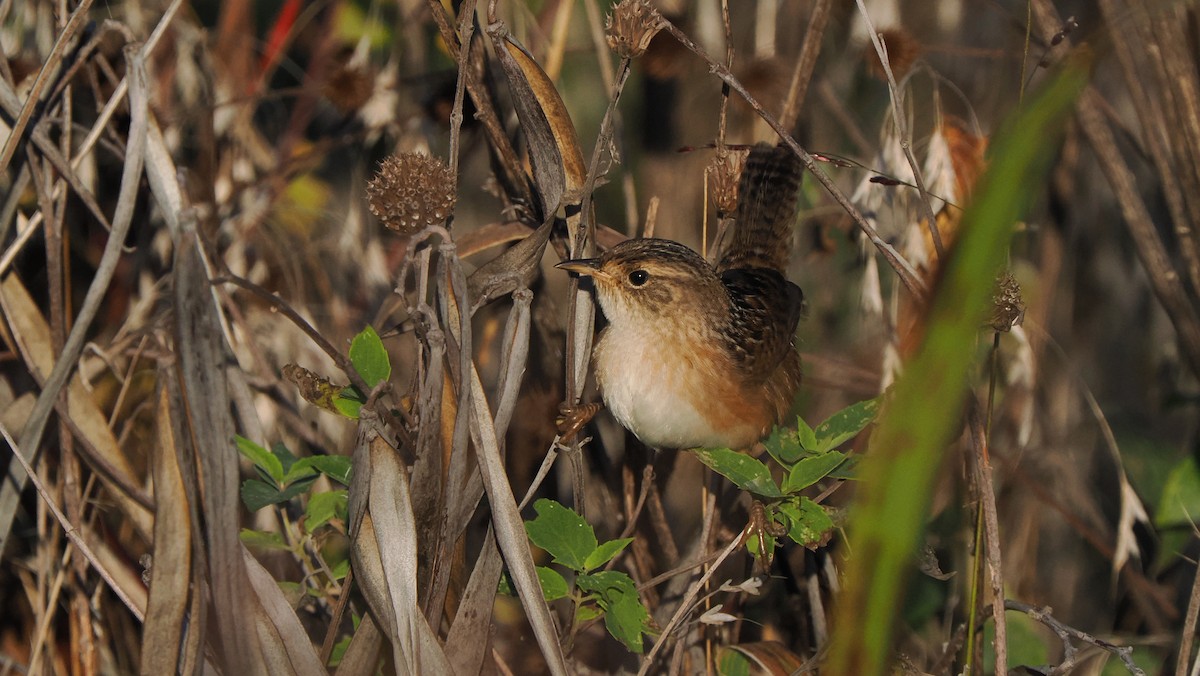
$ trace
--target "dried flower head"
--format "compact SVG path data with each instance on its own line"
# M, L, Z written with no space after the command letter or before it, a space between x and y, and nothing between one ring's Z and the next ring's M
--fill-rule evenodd
M334 400L343 388L332 384L329 380L297 364L290 363L283 366L282 373L284 379L296 386L302 397L307 401L321 408L329 410L336 410Z
M656 34L666 25L665 18L646 0L622 0L613 9L606 22L606 39L610 48L623 58L635 58L643 54Z
M390 229L403 234L411 234L423 228L444 224L452 213L455 203L455 180L448 167L440 159L416 153L397 153L382 161L377 176L368 183L367 192L370 210Z
M996 331L1009 332L1013 327L1022 323L1025 311L1025 304L1021 296L1020 286L1011 273L1006 273L997 280L997 289L994 298L994 305L990 324Z
M719 217L724 217L733 213L737 205L739 180L741 172L742 158L741 154L731 153L722 158L718 153L706 169L708 177L710 192Z
M359 67L347 61L336 65L336 69L324 85L323 92L327 99L342 113L352 113L358 111L371 97L374 91L375 82L375 75L369 67Z

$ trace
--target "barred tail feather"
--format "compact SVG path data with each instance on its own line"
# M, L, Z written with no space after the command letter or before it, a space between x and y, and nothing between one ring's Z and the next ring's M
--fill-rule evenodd
M792 230L795 219L798 192L802 176L802 164L788 147L758 144L751 151L744 164L739 185L738 202L734 215L733 231L718 261L717 272L742 268L765 268L785 272L790 259Z

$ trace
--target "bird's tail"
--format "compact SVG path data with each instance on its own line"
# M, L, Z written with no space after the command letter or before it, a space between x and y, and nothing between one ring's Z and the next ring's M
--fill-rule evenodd
M790 260L792 231L795 218L798 191L802 176L802 165L794 153L785 146L771 146L761 142L751 150L744 164L739 184L738 199L731 236L727 239L717 263L718 272L741 268L766 268L784 272Z

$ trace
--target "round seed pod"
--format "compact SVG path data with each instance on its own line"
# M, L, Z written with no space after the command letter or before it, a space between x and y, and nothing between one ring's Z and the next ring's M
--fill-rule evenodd
M402 234L412 234L426 227L444 225L452 214L455 203L455 180L448 167L440 160L431 156L414 153L400 153L390 156L382 162L376 175L368 184L367 193L370 211L388 228Z

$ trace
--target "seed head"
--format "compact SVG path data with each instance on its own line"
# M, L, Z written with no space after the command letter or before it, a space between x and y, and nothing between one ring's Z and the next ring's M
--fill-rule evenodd
M710 189L719 217L731 216L737 206L738 198L738 188L742 162L740 154L729 153L723 158L719 155L715 156L706 170L708 174Z
M290 363L283 366L282 373L284 379L296 386L305 400L319 407L329 410L335 410L334 400L342 388L331 384L329 380L297 364Z
M1026 307L1022 298L1019 284L1010 273L1006 273L997 280L997 289L993 299L994 303L991 321L991 326L997 331L1006 332L1011 331L1012 327L1022 323Z
M353 113L358 111L371 97L374 91L374 74L368 68L360 68L347 64L339 64L332 76L325 85L323 92L326 98L342 113Z
M656 34L666 25L665 18L646 0L622 0L613 9L606 22L606 39L610 48L623 58L635 58L643 54Z
M370 210L390 229L403 234L412 234L423 228L444 224L452 214L455 203L455 180L448 167L440 159L416 153L399 153L390 156L381 163L378 173L368 184L367 191Z

